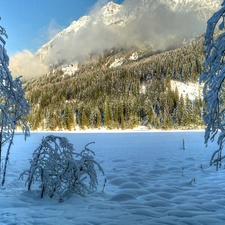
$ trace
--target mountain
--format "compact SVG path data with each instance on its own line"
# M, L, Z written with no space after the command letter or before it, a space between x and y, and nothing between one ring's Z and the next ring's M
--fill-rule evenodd
M170 129L187 129L198 128L203 125L202 116L204 112L202 101L201 90L197 84L197 82L202 70L202 63L204 59L203 50L203 37L199 37L183 47L163 52L154 52L146 50L133 52L134 49L116 48L106 51L102 54L94 56L88 61L81 63L77 71L70 74L59 68L39 78L31 80L26 83L26 97L31 106L31 111L27 119L32 130L55 130L98 129L103 127L109 129L130 129L140 125L151 128Z
M220 7L220 0L161 0L157 1L151 0L126 0L123 5L116 4L111 1L102 8L82 17L77 21L72 22L70 26L59 33L39 49L36 54L41 61L48 65L55 65L59 66L76 62L77 63L89 59L90 55L102 53L104 50L112 48L116 46L134 46L139 47L142 45L149 46L156 50L170 48L178 39L180 43L185 42L204 32L206 21L214 11Z
M148 0L141 0L139 1L125 1L125 11L130 11L131 13L134 12L136 18L136 15L141 14L146 11L150 11L154 10L160 6L168 7L169 8L173 11L180 12L192 12L196 13L199 18L203 20L207 20L212 14L216 10L219 8L222 2L219 0L160 0L156 1ZM136 4L138 2L138 3L135 7L134 3Z
M219 5L218 1L180 0L161 0L157 1L149 0L125 0L123 6L110 2L100 9L96 10L74 22L37 51L37 55L41 60L49 65L50 69L49 73L39 78L26 81L26 96L31 106L31 112L27 119L32 130L70 130L95 128L99 129L103 127L107 129L129 129L140 125L150 128L173 129L186 129L199 128L203 126L204 105L202 101L201 87L197 83L202 70L202 64L204 60L203 48L203 34L207 18Z
M175 11L179 11L196 12L199 17L204 20L207 20L220 6L222 2L223 1L217 0L165 0L166 4L168 4L171 9ZM164 2L164 0L161 0L161 2Z

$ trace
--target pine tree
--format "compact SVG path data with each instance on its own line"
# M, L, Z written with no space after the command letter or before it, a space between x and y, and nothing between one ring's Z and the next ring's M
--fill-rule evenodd
M110 109L108 99L106 99L105 104L105 119L104 123L106 128L110 128L112 118L111 117Z
M114 107L114 125L117 130L119 127L119 112L117 104L115 104Z
M123 102L121 99L120 104L120 109L119 107L120 116L120 123L122 131L124 129L125 129L124 113L124 111Z
M65 119L66 129L70 131L73 129L74 125L74 113L72 108L70 104L68 102L65 107Z
M183 116L185 115L183 114L185 110L184 107L185 103L184 105L184 100L183 95L181 95L179 101L177 111L177 118L178 126L183 126L185 122L182 120L184 120Z
M96 126L98 129L101 128L102 122L101 113L99 109L97 109L97 122Z
M87 129L88 124L87 121L88 120L87 117L85 110L83 109L81 113L82 114L81 121L81 128L83 129Z

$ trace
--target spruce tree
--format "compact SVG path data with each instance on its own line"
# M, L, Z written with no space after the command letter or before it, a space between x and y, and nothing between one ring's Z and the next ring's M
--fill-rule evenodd
M81 127L82 129L86 129L88 125L87 122L88 118L87 120L87 116L85 110L83 109L81 113L82 117L81 118Z
M105 104L105 114L104 112L105 116L105 120L104 123L106 128L110 128L111 122L111 117L109 104L108 99L106 99Z
M121 99L120 104L120 109L119 107L120 115L120 123L122 131L124 128L125 130L125 124L124 115L124 111L123 102Z

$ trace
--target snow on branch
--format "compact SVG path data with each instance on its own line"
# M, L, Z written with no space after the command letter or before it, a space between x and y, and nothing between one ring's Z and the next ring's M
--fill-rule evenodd
M211 159L210 164L216 164L217 168L221 166L221 160L225 157L222 156L222 152L225 135L225 85L224 81L225 77L225 31L224 33L225 25L225 1L223 1L221 9L213 14L213 16L208 20L206 33L205 36L204 46L206 47L204 51L205 55L205 61L203 64L203 71L200 78L200 82L205 82L203 92L204 98L206 105L206 112L204 117L204 121L206 125L205 134L205 143L207 144L209 140L214 141L215 137L219 133L218 141L219 149L213 154Z
M9 63L9 58L6 51L5 46L6 43L2 36L8 37L4 28L0 25L0 101L0 161L1 166L0 169L1 182L2 186L4 185L6 176L6 171L9 158L10 151L13 141L15 131L18 125L23 130L25 134L25 139L29 134L29 128L24 118L24 116L29 114L30 107L27 101L24 96L26 96L22 87L22 83L19 77L14 80L8 67ZM6 149L5 157L2 157L3 149L3 145ZM4 158L4 163L2 163L2 158Z
M75 153L72 144L64 137L50 135L42 139L41 145L33 152L33 157L30 161L30 169L25 171L21 174L20 179L27 175L26 183L28 186L28 190L30 190L32 185L36 182L39 182L41 184L40 197L43 198L45 194L51 198L54 196L58 197L60 201L64 201L62 200L71 196L70 195L74 193L78 194L83 195L90 193L97 189L98 181L97 177L97 173L95 168L96 166L103 175L104 173L102 167L94 159L94 152L85 146L85 150L81 151L81 153Z
M2 44L5 44L5 42L3 38L1 36L6 36L4 37L8 38L8 36L6 32L5 27L4 29L1 25L0 27L0 37L1 39L0 40L4 43ZM1 21L1 16L0 19ZM4 41L2 41L2 40L3 40Z

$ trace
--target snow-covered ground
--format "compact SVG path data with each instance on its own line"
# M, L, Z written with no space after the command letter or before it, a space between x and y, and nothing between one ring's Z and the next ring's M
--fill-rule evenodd
M150 225L164 225L169 224L188 225L207 225L224 224L225 218L225 172L223 168L216 172L214 167L209 167L209 162L212 152L217 148L216 143L211 143L207 149L203 143L204 131L196 132L148 132L94 133L56 133L58 135L67 137L78 152L89 142L95 141L95 144L90 146L96 152L96 159L105 170L105 177L99 175L99 187L97 192L89 196L85 197L74 195L66 201L59 203L57 199L51 199L47 197L39 200L37 190L27 191L24 182L18 179L20 173L29 166L28 160L34 150L41 142L42 137L50 133L32 133L30 138L25 142L22 135L16 134L13 148L10 155L10 163L8 169L8 174L5 187L0 190L0 225L29 225L59 225L63 224L68 225L139 225L143 224ZM102 191L104 179L108 179L103 193ZM183 138L185 142L185 150L182 150Z
M189 100L194 101L196 97L199 98L199 97L203 98L202 92L203 88L203 84L188 82L190 83L186 83L188 84L178 81L171 80L171 85L173 90L175 90L176 86L178 89L178 91L180 95L182 94L184 98L185 98L188 93Z
M73 75L78 69L78 63L76 62L72 63L71 64L62 66L62 71L65 73L63 74Z
M113 63L108 67L110 68L115 68L121 66L124 62L125 59L123 58L119 58L115 59Z

